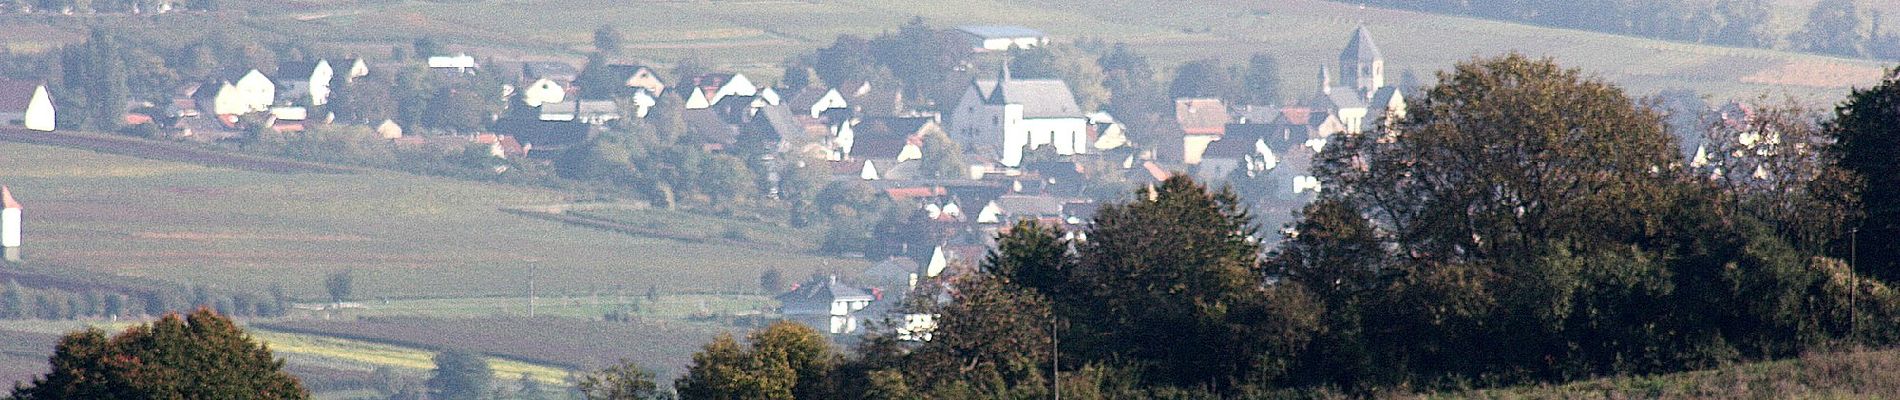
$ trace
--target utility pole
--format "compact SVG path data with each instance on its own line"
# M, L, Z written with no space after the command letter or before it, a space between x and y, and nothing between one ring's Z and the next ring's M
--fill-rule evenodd
M536 304L535 269L537 260L527 260L528 268L528 277L527 281L528 287L528 317L533 318L536 313Z
M1053 391L1055 400L1060 400L1060 392L1059 361L1059 329L1058 322L1052 318L1051 322L1052 350L1052 371L1051 375L1053 384Z
M1850 281L1851 286L1849 294L1850 298L1850 337L1858 340L1858 312L1857 299L1858 285L1857 240L1858 228L1852 228L1850 232Z

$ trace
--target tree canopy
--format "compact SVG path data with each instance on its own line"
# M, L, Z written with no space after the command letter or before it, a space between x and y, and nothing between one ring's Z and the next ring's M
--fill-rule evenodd
M135 326L108 338L105 332L93 327L63 336L49 360L53 371L24 386L16 386L12 394L15 399L164 399L211 398L305 399L310 395L296 378L283 370L283 361L274 357L269 349L254 340L229 319L207 309L201 309L186 316L169 314L149 324Z

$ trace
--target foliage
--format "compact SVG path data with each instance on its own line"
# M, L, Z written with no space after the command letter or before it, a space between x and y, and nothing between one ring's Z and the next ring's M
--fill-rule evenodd
M1849 249L1847 256L1858 260L1855 269L1890 282L1900 282L1900 257L1893 253L1900 247L1900 191L1900 164L1893 163L1891 155L1894 149L1900 149L1900 133L1891 122L1900 115L1900 68L1889 72L1880 84L1869 88L1857 89L1835 109L1834 119L1824 127L1835 145L1827 147L1833 166L1850 173L1849 201L1857 199L1861 202L1850 210L1856 213L1847 225L1857 233L1850 239L1864 249ZM1843 254L1837 249L1834 254Z
M620 363L585 375L576 383L576 388L585 400L667 400L673 398L670 394L661 390L655 382L653 374L636 366L632 362L624 360Z
M692 367L675 384L681 399L764 399L831 398L828 381L830 372L838 364L838 356L830 347L828 339L814 329L792 322L778 322L748 335L749 345L742 346L728 334L721 334L694 356Z
M92 329L71 333L62 338L50 360L53 371L27 385L15 387L12 397L18 399L122 398L239 398L302 399L310 396L296 378L283 371L283 361L274 358L269 349L257 343L230 320L209 310L201 309L187 316L169 314L147 325L140 325L108 338L102 330Z
M952 140L940 130L927 133L923 138L923 152L921 162L920 174L925 178L936 179L957 179L966 177L967 170L962 158L962 146Z
M1184 98L1211 97L1231 100L1239 97L1243 89L1239 80L1235 79L1225 66L1216 59L1203 59L1184 64L1178 68L1167 92L1171 98Z
M434 359L435 369L431 377L425 383L431 399L452 400L474 400L481 399L488 395L493 379L493 372L487 362L475 353L458 350L439 352Z
M593 38L595 47L598 52L611 55L617 55L624 51L626 38L617 28L611 25L603 25L594 32Z
M1791 35L1789 39L1798 49L1812 52L1852 57L1861 55L1861 46L1866 40L1866 35L1861 31L1862 22L1855 0L1820 0L1815 3L1802 30Z
M351 296L353 289L353 271L349 270L344 270L331 273L325 279L325 287L326 291L333 303L340 303L347 299Z

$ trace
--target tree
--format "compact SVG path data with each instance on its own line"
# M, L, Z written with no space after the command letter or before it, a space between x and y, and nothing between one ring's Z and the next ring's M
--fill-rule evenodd
M325 283L325 288L332 301L339 304L346 300L351 296L353 288L353 271L349 270L333 272L326 276Z
M761 273L760 278L760 288L767 293L772 294L780 293L785 291L785 284L782 272L777 267L772 267Z
M1237 99L1241 92L1240 86L1234 81L1226 68L1216 59L1203 59L1190 62L1181 66L1177 71L1168 91L1170 98L1212 97L1226 99Z
M1859 202L1855 210L1859 217L1850 221L1850 226L1858 233L1851 239L1859 243L1858 261L1854 268L1889 282L1900 282L1900 257L1895 253L1900 247L1900 205L1900 166L1891 161L1891 153L1900 147L1900 130L1889 122L1900 117L1900 68L1888 72L1879 84L1865 89L1855 89L1849 97L1835 109L1834 120L1824 126L1835 145L1827 148L1833 165L1848 172L1860 184L1852 188Z
M1268 105L1277 104L1282 101L1280 75L1277 59L1268 54L1262 53L1256 53L1250 57L1244 74L1241 80L1241 92L1237 99L1239 104L1254 105Z
M1036 79L1061 79L1070 86L1078 104L1083 110L1096 110L1109 99L1108 89L1104 85L1105 76L1102 67L1095 62L1094 56L1070 44L1057 44L1026 49L1012 48L1009 60L1011 78Z
M594 46L598 52L609 55L618 55L622 53L624 49L625 36L615 27L611 25L603 25L594 32Z
M443 130L459 133L477 132L486 127L493 109L484 96L471 88L451 87L444 87L436 93L436 97L429 101L427 111L421 118L424 125Z
M813 69L816 76L827 85L833 87L840 87L850 82L869 80L880 67L871 52L870 42L858 36L846 34L837 37L832 45L817 50L814 59Z
M1774 41L1768 26L1772 18L1770 5L1764 0L1720 0L1715 6L1717 14L1722 22L1721 28L1712 36L1711 41L1720 44L1748 47L1770 47Z
M575 78L574 85L580 88L581 96L586 99L611 99L628 90L627 86L607 67L604 53L594 53L589 55L588 59L579 76Z
M1097 62L1105 74L1104 85L1111 94L1108 104L1109 111L1126 127L1131 139L1140 145L1153 146L1159 138L1157 134L1162 125L1162 117L1172 110L1169 99L1165 98L1166 92L1158 87L1154 77L1154 72L1145 57L1133 52L1127 45L1117 43L1110 52L1100 57Z
M16 280L9 279L4 288L0 293L0 318L11 319L25 319L28 315L25 293L25 289L18 284Z
M796 94L810 86L812 78L812 71L810 67L806 66L801 62L788 61L785 65L780 82L780 86L784 89L783 93Z
M63 336L50 359L51 372L35 379L29 385L16 386L12 394L14 399L145 398L236 398L305 399L310 395L296 378L283 370L283 362L227 318L205 309L201 309L186 316L171 314L149 324L135 326L108 339L104 331L92 328Z
M927 133L923 139L923 149L921 173L925 178L940 179L960 179L966 177L967 169L962 159L962 148L940 130Z
M697 181L703 192L719 204L731 206L746 201L752 197L757 188L755 175L748 169L744 161L730 155L718 154L708 158L700 170Z
M908 97L923 97L931 90L939 87L962 64L969 54L969 46L963 44L952 34L936 30L928 25L922 17L913 17L893 34L889 33L877 36L869 44L871 54L878 64L887 67L895 78L903 83Z
M781 321L747 335L751 346L741 346L728 334L721 334L694 356L687 374L674 383L681 399L761 399L836 398L828 386L829 376L838 363L838 355L830 348L829 341L821 333L798 323Z
M1815 3L1802 30L1792 34L1789 39L1794 47L1804 51L1853 57L1861 55L1860 47L1867 40L1861 29L1862 23L1855 0L1821 0Z
M433 361L436 366L432 376L425 383L431 399L450 400L472 400L481 399L488 395L492 384L493 372L486 361L474 353L458 350L450 350L436 354Z
M419 58L424 58L447 55L445 47L433 38L425 37L413 39L412 45L413 53Z
M629 361L623 360L617 364L582 376L576 384L576 388L585 400L669 400L673 397L661 390L654 380L654 374L638 367Z

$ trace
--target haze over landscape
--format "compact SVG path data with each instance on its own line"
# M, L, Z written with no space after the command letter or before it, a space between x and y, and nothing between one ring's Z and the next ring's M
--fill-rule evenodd
M1821 398L1900 397L1900 297L1889 286L1900 274L1900 108L1900 35L1884 17L1900 3L1862 0L1056 1L146 0L0 0L0 382L18 382L7 398L628 399L792 399L1509 397Z

